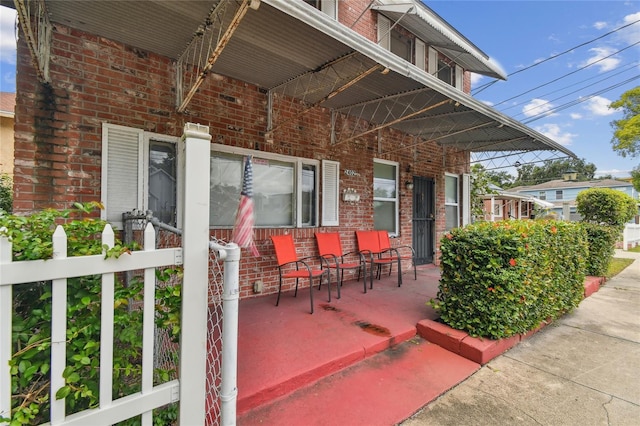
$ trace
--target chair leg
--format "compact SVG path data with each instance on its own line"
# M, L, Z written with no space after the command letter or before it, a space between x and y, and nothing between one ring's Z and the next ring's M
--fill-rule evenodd
M299 280L300 279L296 278L296 284L295 288L294 297L297 297L298 286Z
M277 299L276 304L277 307L279 304L280 297L281 293L282 281L282 276L280 275L278 291Z
M309 284L310 303L310 313L313 314L314 312L313 292L313 283L311 274L309 274L309 280L310 286Z
M414 271L414 280L417 280L417 275L416 264L415 259L412 259L412 263Z
M331 284L330 279L331 273L330 275L330 270L327 270L327 280L328 298L328 302L331 302ZM320 277L321 282L322 280L324 275L323 273ZM339 292L339 288L338 291L338 298L340 298ZM336 273L336 277L337 279L337 275Z
M336 280L337 294L337 298L340 299L341 297L341 293L342 279L344 271L343 269L342 269L338 266L336 269ZM329 281L329 286L330 284L330 279Z
M401 261L399 257L398 260L398 287L400 287L402 283L402 276Z
M366 263L363 263L359 269L358 270L358 276L360 275L361 269L362 271L364 276L366 277ZM363 281L364 292L365 294L367 293L366 278ZM359 278L358 279L359 281Z

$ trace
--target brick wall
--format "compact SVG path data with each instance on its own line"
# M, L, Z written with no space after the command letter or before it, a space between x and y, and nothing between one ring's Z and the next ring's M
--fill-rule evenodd
M389 130L364 136L357 141L331 146L330 141L330 110L318 108L293 119L302 105L277 99L273 124L286 123L276 132L272 144L265 141L267 96L260 88L219 75L210 75L190 104L186 114L177 114L175 102L175 63L165 58L56 24L53 32L50 71L51 85L38 84L22 37L18 44L15 167L15 211L24 213L49 207L66 208L75 202L100 201L102 123L106 122L179 137L186 122L194 122L209 126L213 142L263 151L320 160L325 159L339 161L341 170L349 169L359 172L357 176L340 175L340 188L354 188L362 196L358 204L340 203L340 228L257 229L255 235L261 258L254 258L246 251L241 262L241 297L253 296L253 281L262 279L265 293L277 292L277 270L269 235L292 232L302 256L316 254L314 231L337 230L342 234L345 252L355 249L355 229L373 229L373 158L399 162L400 171L400 202L401 244L411 244L411 192L405 189L404 182L418 175L436 180L436 206L444 206L444 172L463 173L469 154L444 150L435 143L427 143L386 155L378 153L409 144L400 132ZM444 228L444 208L438 207L436 221L437 239ZM232 235L229 229L211 230L217 238L228 241ZM349 5L340 2L341 10Z

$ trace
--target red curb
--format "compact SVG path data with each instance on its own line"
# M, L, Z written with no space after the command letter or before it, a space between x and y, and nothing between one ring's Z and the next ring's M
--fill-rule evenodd
M604 277L586 276L584 284L584 299L590 296L594 293L598 291L601 285L604 284L605 279Z
M437 321L427 319L420 321L417 325L417 330L419 335L429 342L436 344L447 350L479 364L483 365L515 346L521 341L530 337L546 326L549 322L543 322L539 327L526 333L512 336L508 338L494 340L486 338L477 338L469 336L466 332L460 330L454 329L447 325ZM596 292L605 281L605 277L599 277L589 276L585 278L584 287L584 296L585 298Z

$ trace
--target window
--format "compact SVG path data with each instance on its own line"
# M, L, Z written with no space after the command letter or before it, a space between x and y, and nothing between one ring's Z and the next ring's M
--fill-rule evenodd
M445 229L446 231L459 226L459 184L457 175L445 174Z
M378 17L377 34L378 44L406 61L413 63L413 40L397 31L394 31L391 25L391 21L379 13ZM419 66L419 61L416 57L417 63Z
M337 20L338 12L338 0L304 0L304 2L325 13L331 17Z
M563 190L556 190L556 200L562 200L563 198Z
M374 160L374 228L377 230L386 230L392 235L398 235L398 164L396 163L383 160Z
M503 208L502 201L494 201L493 209L493 213L494 217L502 217L503 215Z
M318 203L319 165L318 161L237 148L217 144L212 146L211 160L210 197L210 226L215 227L233 227L241 190L245 156L252 155L253 173L253 194L255 223L256 227L312 227L318 224Z
M122 213L134 210L152 210L155 216L163 222L175 226L179 220L177 196L178 170L178 151L176 147L179 138L146 132L132 128L105 123L102 130L102 159L101 198L105 207L100 216L117 228L122 229Z
M539 194L538 199L542 200L546 200L546 192L544 191L540 191Z
M428 47L428 59L427 68L428 72L447 84L451 85L462 91L463 90L464 72L463 68L452 62L444 59L433 47Z

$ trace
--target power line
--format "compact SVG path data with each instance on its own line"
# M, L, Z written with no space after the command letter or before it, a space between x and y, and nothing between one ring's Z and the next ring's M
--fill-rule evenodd
M615 33L625 28L640 22L640 19L639 19L611 31L589 41L585 42L552 56L521 69L507 75L509 77L532 68L540 65L550 60L558 58L558 57L571 52L574 50L592 43L603 38ZM499 81L496 79L477 88L473 93L473 95L476 95Z
M504 100L492 106L495 107L500 105L524 95L529 93L542 87L544 87L576 73L596 64L600 62L624 51L639 44L640 44L640 40L626 47L590 63L571 72L563 75L559 77L528 90L517 95Z

